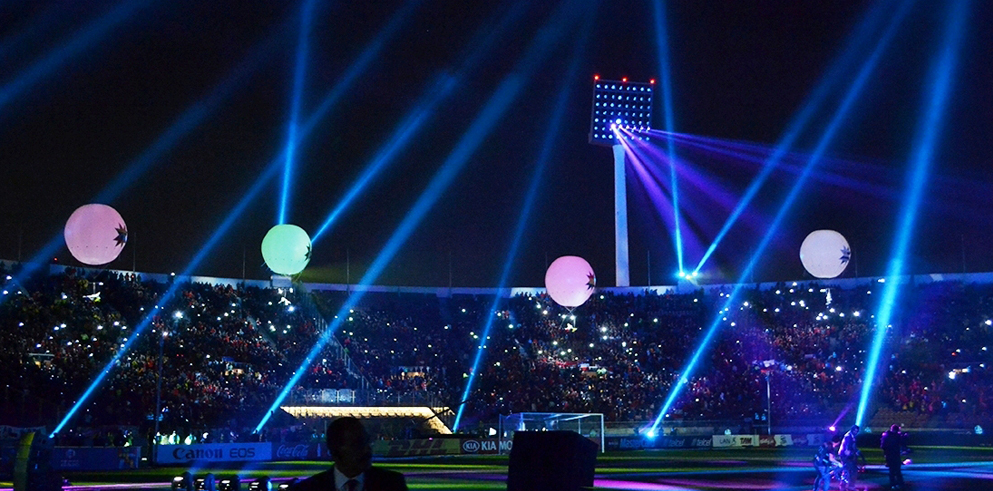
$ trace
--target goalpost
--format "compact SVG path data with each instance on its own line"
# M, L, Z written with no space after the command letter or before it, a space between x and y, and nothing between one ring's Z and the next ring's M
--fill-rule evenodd
M602 413L555 413L523 412L521 413L512 413L506 416L500 416L499 423L499 434L501 454L509 446L502 443L512 441L515 431L570 431L575 432L597 444L602 454L604 450L604 419Z

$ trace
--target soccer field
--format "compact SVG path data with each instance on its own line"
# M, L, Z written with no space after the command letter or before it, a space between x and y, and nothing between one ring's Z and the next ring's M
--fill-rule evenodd
M761 490L803 490L812 488L814 473L811 463L812 449L798 448L776 449L758 449L630 451L600 454L597 459L595 489L634 490L719 490L738 489ZM216 465L200 468L169 467L145 468L130 471L69 474L65 476L72 484L66 488L82 491L101 489L167 489L173 477L189 469L197 478L212 472L218 480L239 475L244 490L252 480L268 477L278 483L309 476L328 468L329 462L306 461ZM508 458L504 456L454 456L377 460L376 465L404 473L410 488L427 490L506 489ZM956 490L993 489L993 449L972 447L914 447L913 463L904 467L904 475L911 490ZM887 473L878 450L867 449L868 466L859 476L859 489L888 489Z

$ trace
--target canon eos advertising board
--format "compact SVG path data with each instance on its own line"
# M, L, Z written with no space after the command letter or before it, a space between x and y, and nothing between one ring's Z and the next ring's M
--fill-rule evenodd
M163 464L186 464L196 462L232 462L265 461L272 460L272 451L273 443L215 444L173 445L163 445L158 447L156 463Z

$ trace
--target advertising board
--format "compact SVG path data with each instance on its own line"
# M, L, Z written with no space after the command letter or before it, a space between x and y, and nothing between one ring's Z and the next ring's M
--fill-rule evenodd
M55 447L52 452L52 458L51 462L53 470L64 471L95 471L116 470L137 469L141 453L141 447Z
M183 445L159 445L155 457L156 464L188 464L196 462L210 463L215 462L234 462L267 461L272 460L273 443L264 443L199 444Z

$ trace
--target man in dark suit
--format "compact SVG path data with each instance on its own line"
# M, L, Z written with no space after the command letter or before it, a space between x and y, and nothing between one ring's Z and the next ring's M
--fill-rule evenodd
M351 417L342 417L332 422L327 429L326 442L334 463L332 468L291 486L291 491L408 491L403 474L371 466L372 453L369 436L359 419Z
M889 431L884 432L881 437L881 448L884 454L886 465L889 471L890 488L894 490L903 489L904 485L901 466L902 466L902 457L905 447L907 434L900 431L901 429L899 425L893 424Z

